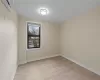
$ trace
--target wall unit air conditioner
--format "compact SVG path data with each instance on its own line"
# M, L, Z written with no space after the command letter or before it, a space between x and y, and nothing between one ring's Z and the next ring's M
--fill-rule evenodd
M11 8L11 5L9 0L1 0L2 4L4 4L4 5L10 12Z

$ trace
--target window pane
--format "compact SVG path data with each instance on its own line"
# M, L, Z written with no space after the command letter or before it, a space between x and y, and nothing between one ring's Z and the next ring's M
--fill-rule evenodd
M27 43L29 49L30 48L40 48L40 24L32 23L27 23L28 30L27 35L28 33L27 37L28 35L27 39L28 37L28 45Z

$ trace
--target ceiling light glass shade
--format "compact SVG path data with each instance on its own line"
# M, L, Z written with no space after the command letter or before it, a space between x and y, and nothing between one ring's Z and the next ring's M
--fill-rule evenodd
M45 15L49 14L49 10L46 8L39 8L38 12L39 10L39 14L44 15Z
M42 15L47 15L47 10L45 9L41 9L40 12Z

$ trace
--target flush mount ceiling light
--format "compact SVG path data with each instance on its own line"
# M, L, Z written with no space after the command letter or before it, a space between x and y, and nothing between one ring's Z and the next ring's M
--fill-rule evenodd
M47 15L49 14L49 10L46 8L39 8L38 12L40 13L38 14L44 15L42 16Z

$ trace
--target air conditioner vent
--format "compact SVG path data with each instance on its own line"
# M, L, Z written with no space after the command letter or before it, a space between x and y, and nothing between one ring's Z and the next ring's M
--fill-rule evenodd
M2 4L4 4L4 5L10 12L11 6L9 0L1 0Z
M10 2L7 0L6 0L8 5L10 6Z

